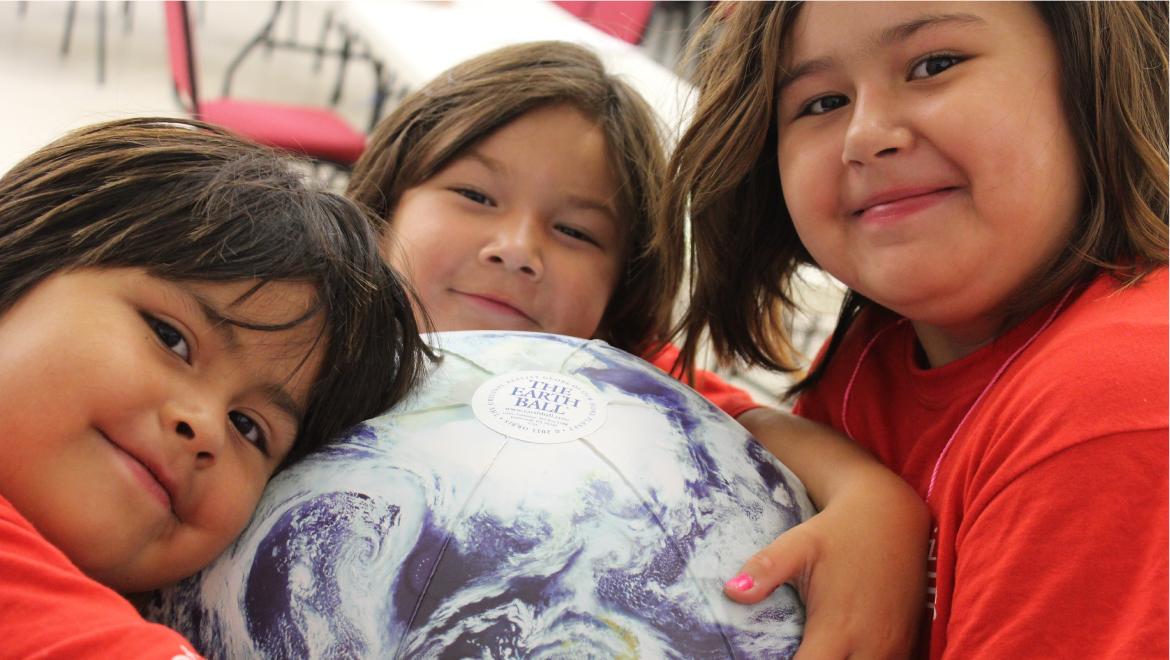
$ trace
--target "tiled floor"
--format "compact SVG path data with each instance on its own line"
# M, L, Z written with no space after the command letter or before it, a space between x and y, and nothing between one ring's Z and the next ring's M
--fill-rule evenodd
M162 2L105 2L106 44L104 82L98 81L100 4L94 1L78 1L68 53L61 53L70 1L38 2L0 2L0 84L6 99L0 112L0 172L6 171L23 157L72 128L99 121L129 115L182 115L173 95L167 58ZM218 96L230 61L270 17L274 4L267 1L192 2L199 72L204 97ZM336 76L336 60L328 60L316 71L313 56L297 52L257 50L246 59L233 80L232 94L280 101L327 105ZM347 68L345 87L336 110L356 127L365 128L370 118L374 81L370 67L356 61ZM287 3L278 25L278 36L315 44L326 12L337 7L326 2ZM673 37L696 13L675 11L655 16L643 47L660 61L676 58L678 50ZM827 330L840 295L831 283L817 283L808 289L809 305L824 314L805 324L818 338ZM734 382L749 389L762 401L769 401L788 381L782 376L750 372L729 374Z

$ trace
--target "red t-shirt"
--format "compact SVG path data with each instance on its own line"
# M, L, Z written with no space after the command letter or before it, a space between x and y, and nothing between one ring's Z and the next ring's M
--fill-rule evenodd
M42 536L4 498L0 496L0 660L26 660L34 658L100 658L168 660L189 660L200 657L183 637L169 628L146 622L129 602L117 593L84 575L68 558Z
M731 385L710 371L697 369L692 387L709 401L734 418L749 410L760 407L746 391ZM681 379L681 369L671 369L680 352L678 348L672 344L667 344L658 353L645 359L677 379Z
M818 386L799 399L795 412L849 433L925 496L934 520L930 551L930 589L921 655L933 658L1110 658L1167 657L1168 435L1168 288L1165 268L1126 290L1105 276L1068 302L1043 330L1057 305L1049 305L989 345L953 363L927 370L915 365L916 339L910 324L873 308L860 315ZM998 379L988 387L996 373L1019 350ZM937 465L935 486L926 497Z

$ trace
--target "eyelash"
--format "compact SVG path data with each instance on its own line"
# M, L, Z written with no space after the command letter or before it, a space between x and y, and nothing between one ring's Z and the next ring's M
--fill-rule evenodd
M257 447L265 456L270 456L267 437L259 423L258 423L249 416L237 411L231 411L227 414L232 424L245 440ZM257 435L257 440L248 439L248 433L241 428L239 420L243 419L250 425Z
M491 207L495 207L496 203L491 197L475 189L458 187L451 190L474 203L485 205Z
M821 115L846 105L844 102L840 105L817 112L812 110L817 103L830 99L843 99L848 100L842 95L828 95L816 98L804 105L797 116L816 116Z
M172 325L149 314L142 313L143 318L165 348L178 355L187 363L191 364L190 343L182 333ZM247 442L254 445L266 456L270 455L267 437L260 424L247 415L236 411L229 411L228 417L233 426ZM252 426L258 437L254 440L248 438L248 431L240 428L244 421ZM174 350L173 345L182 342L187 348L185 353Z
M924 78L914 78L912 74L920 67L934 61L949 60L950 64L939 72L924 77L934 77L965 61L965 58L953 53L945 52L935 52L927 55L921 58L914 63L907 74L908 80L922 79Z
M556 225L557 231L575 240L583 241L595 246L600 247L600 243L589 234L577 228L561 224Z
M181 332L172 325L149 314L143 313L142 315L145 321L165 348L179 356L187 363L191 363L191 344ZM174 349L174 344L181 343L187 347L185 353Z
M450 188L454 192L475 203L491 207L495 207L496 203L491 197L477 190L463 187ZM557 225L556 230L576 240L580 240L591 244L600 247L600 243L589 234L577 228L565 225Z
M963 62L967 59L956 54L943 52L930 54L914 62L907 74L907 80L918 80L935 77ZM823 114L844 106L849 100L842 95L836 94L830 94L813 99L804 105L797 116L815 116ZM914 71L928 63L941 60L949 60L950 64L936 73L919 78L913 77ZM844 99L846 103L814 113L813 108L818 103L830 99Z

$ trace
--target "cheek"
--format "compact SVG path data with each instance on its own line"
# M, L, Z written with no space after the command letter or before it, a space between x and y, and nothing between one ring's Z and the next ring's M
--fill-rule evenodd
M782 142L777 153L778 170L784 202L792 217L802 219L834 213L839 197L842 168L841 157L841 145L828 136L816 140L794 138Z
M396 237L390 249L390 265L404 277L409 285L413 287L424 305L430 304L433 296L432 289L446 281L452 273L452 268L462 259L471 258L460 245L459 236L454 234L445 238L439 234L416 232Z
M781 150L778 155L783 203L803 244L818 262L822 262L823 243L831 242L840 203L839 172L840 156L823 145L800 145Z
M384 256L394 268L418 284L426 281L421 275L434 269L436 264L442 263L459 248L455 242L462 234L448 217L449 211L435 199L436 195L430 191L408 191L393 213L382 240L382 251Z
M200 515L191 521L193 527L202 531L205 539L203 552L212 558L224 549L243 531L258 506L266 480L261 481L245 469L233 470L235 476L221 480L222 487L213 492L208 493L209 498Z
M561 312L562 323L557 333L587 339L597 336L604 314L613 295L621 295L614 293L618 276L616 268L609 264L592 264L586 267L574 269L572 273L568 273L556 290L555 297Z
M956 160L963 159L972 184L976 207L985 218L999 218L1005 234L1017 236L1021 241L1033 242L1044 237L1033 234L1049 234L1052 240L1062 240L1074 222L1083 197L1079 163L1075 145L1059 107L1032 106L1029 112L1004 114L995 138L975 135L965 144L954 144L950 150Z

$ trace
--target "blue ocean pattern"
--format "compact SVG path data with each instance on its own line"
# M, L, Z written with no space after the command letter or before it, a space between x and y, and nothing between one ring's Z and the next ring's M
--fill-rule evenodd
M203 572L158 595L149 616L184 633L209 658L788 658L799 643L805 612L791 587L783 587L757 606L737 605L725 599L720 585L755 551L814 512L801 483L727 415L654 366L600 342L537 333L463 332L427 336L443 357L421 388L396 408L351 430L348 435L278 475L270 484L249 527L232 547ZM569 442L533 443L494 432L475 417L470 402L478 386L492 377L526 369L569 375L592 385L604 400L606 420L602 428Z

